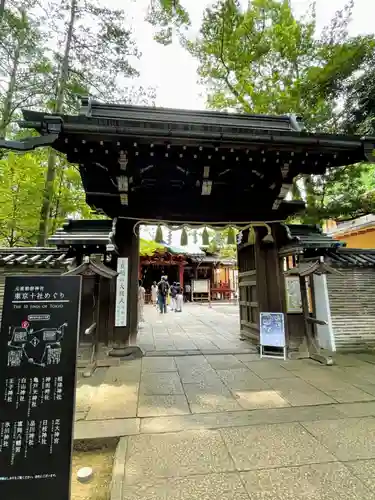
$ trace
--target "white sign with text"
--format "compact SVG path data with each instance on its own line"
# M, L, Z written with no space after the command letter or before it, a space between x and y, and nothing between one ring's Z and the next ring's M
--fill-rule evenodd
M117 270L118 274L116 282L116 291L115 314L115 327L123 327L127 326L127 317L128 295L128 258L118 258L117 265Z

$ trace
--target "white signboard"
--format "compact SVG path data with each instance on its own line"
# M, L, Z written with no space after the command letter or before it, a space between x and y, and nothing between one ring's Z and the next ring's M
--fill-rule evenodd
M260 345L267 347L276 347L285 348L286 344L285 335L284 314L277 312L260 312Z
M117 266L117 270L118 274L116 282L116 291L115 314L115 327L122 327L127 326L127 316L128 294L128 258L118 258Z
M209 293L210 291L210 280L206 279L202 279L204 280L192 280L192 287L193 293Z

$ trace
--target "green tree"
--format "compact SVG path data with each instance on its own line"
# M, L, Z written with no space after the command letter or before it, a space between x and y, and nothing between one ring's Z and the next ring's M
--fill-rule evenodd
M21 107L41 107L46 99L51 65L45 55L45 51L42 44L42 34L38 23L30 17L25 9L14 9L4 9L0 24L0 138L4 138L12 122L17 115Z
M374 57L368 66L349 83L346 90L346 97L344 109L344 114L343 127L345 131L352 134L356 133L374 136L375 134L375 52Z
M45 160L45 155L42 150L37 152L22 154L10 153L0 161L0 244L7 246L22 246L35 244L38 227L38 217L36 208L41 202L41 194L43 189L45 168L43 166L43 160Z
M64 22L64 31L61 35L61 52L54 54L55 68L55 94L47 105L51 111L58 114L68 110L75 101L72 95L80 88L84 88L97 97L108 100L121 99L118 83L121 76L129 78L137 75L137 70L129 63L129 58L139 56L131 37L131 33L127 25L124 11L106 8L99 8L94 2L79 0L65 0L55 5L55 14L60 16L59 22ZM43 198L41 206L38 245L44 246L48 235L49 229L48 225L53 201L56 172L56 152L51 150L49 156Z
M48 149L40 149L29 153L23 154L10 153L0 161L0 198L2 202L0 206L0 245L13 246L36 245L37 241L39 222L39 215L38 208L42 201L45 174L48 162ZM91 218L96 217L85 201L85 193L82 188L80 175L77 166L68 164L65 158L59 155L56 160L58 174L55 179L53 190L54 194L49 215L49 235L54 232L60 227L66 218Z
M199 36L194 42L185 41L186 48L199 60L198 72L208 91L208 105L217 109L235 109L242 112L283 114L294 113L303 117L308 128L313 130L316 126L332 128L332 121L328 120L344 82L373 54L374 42L373 37L362 37L350 38L347 33L347 25L350 19L352 4L337 14L320 39L317 35L314 4L303 19L298 19L294 16L289 0L253 0L244 11L237 0L221 0L206 10Z
M228 244L228 234L231 229L227 228L221 230L215 230L209 229L210 243L207 249L207 252L217 254L222 258L236 258L237 251L235 244Z
M348 86L354 76L373 61L374 49L374 38L369 36L349 37L348 30L353 4L352 0L343 10L338 11L321 36L317 34L314 3L302 20L294 16L289 0L254 0L243 10L238 0L221 0L206 10L199 36L193 42L185 40L185 46L199 61L198 71L202 82L206 85L208 105L212 108L251 113L280 114L292 113L302 117L308 131L334 132L342 131L343 122L336 110L338 101L344 97ZM323 212L328 216L331 210L336 214L341 202L344 214L357 209L358 199L363 200L364 187L361 183L365 166L355 166L349 170L339 169L324 176L311 176L300 180L293 186L293 196L300 199L303 195L307 202L307 219L319 220ZM338 192L347 189L345 197L338 197ZM348 189L350 176L353 188ZM301 183L304 188L301 193L298 187Z
M82 218L86 219L99 218L103 217L95 214L86 203L85 193L82 187L81 177L77 166L69 164L63 156L59 155L56 160L56 174L55 183L53 187L53 197L51 206L51 210L49 214L49 234L54 233L63 223L68 218Z
M157 28L154 39L158 42L164 45L168 45L172 43L173 37L173 30L177 31L177 33L186 28L190 25L190 18L187 10L179 0L150 0L149 8L146 19L152 25Z
M338 220L352 219L373 212L375 208L375 199L373 191L375 187L374 179L375 171L375 165L367 164L358 164L327 170L326 174L322 176L308 176L302 179L303 191L307 206L305 213L297 220L307 223L321 223L325 220L332 218Z

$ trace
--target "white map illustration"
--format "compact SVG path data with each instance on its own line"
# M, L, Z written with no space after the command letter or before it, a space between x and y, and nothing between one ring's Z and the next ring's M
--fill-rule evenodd
M53 328L45 328L34 330L28 322L23 322L22 326L13 326L9 327L8 355L8 366L13 367L17 367L22 365L22 363L28 363L43 367L50 365L55 365L60 363L62 351L62 343L64 336L64 329L68 326L66 322L60 326Z

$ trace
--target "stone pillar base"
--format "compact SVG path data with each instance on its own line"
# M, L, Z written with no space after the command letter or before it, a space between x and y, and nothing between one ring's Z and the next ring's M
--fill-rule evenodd
M111 351L109 351L108 355L112 357L131 359L136 359L141 358L145 355L144 354L143 350L138 346L134 345L135 346L119 346L113 347Z

